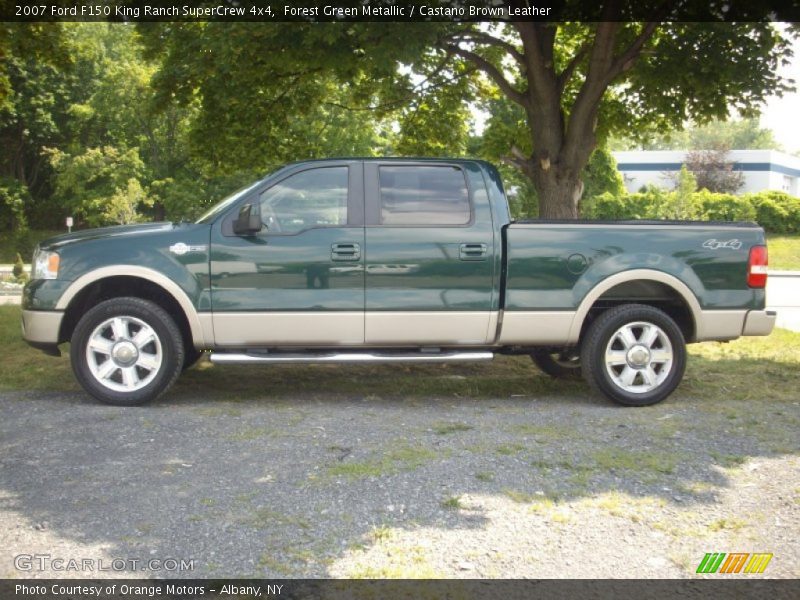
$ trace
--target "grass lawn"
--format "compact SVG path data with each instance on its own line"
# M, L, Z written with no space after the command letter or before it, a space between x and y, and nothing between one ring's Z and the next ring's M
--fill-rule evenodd
M498 357L490 363L454 365L401 365L239 366L216 366L204 361L184 374L174 389L181 396L202 396L209 399L244 400L255 398L290 399L299 395L335 397L376 397L409 399L440 398L497 398L543 396L558 396L566 399L584 398L589 392L584 382L556 381L540 373L526 357ZM692 345L685 380L676 393L675 398L689 398L716 401L721 408L733 401L756 403L796 400L800 382L800 334L778 329L769 337L745 338L729 343L707 343ZM21 337L19 306L0 306L0 346L4 350L0 368L0 390L32 390L77 391L66 354L60 358L50 357L27 346Z
M779 235L768 235L769 268L777 270L791 270L796 271L800 270L800 235Z

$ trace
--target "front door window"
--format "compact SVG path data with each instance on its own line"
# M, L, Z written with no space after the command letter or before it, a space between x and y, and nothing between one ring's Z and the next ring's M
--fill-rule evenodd
M348 196L348 167L332 167L308 170L289 177L273 186L261 194L260 202L262 219L267 228L268 233L287 234L294 234L311 228L345 226L348 222L347 200Z

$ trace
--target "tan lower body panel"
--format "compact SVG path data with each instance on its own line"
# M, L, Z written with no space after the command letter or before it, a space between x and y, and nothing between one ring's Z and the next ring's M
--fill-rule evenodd
M705 310L700 312L699 318L696 325L697 329L696 341L723 341L735 339L741 336L747 311L743 310Z
M202 325L207 340L212 332L217 346L256 346L275 345L292 346L311 345L322 346L441 345L565 345L570 343L570 333L576 313L572 311L509 311L503 313L500 337L495 339L499 314L495 311L464 311L440 312L399 311L393 312L332 312L217 313L212 316L203 314ZM765 311L721 310L700 312L696 341L731 340L743 335L768 335L774 324L774 315L768 315Z
M753 310L747 313L742 335L749 336L765 336L770 335L775 325L777 314L775 311Z
M398 311L396 312L367 312L365 318L365 343L372 345L399 345L403 344L418 345L432 344L455 345L481 345L493 343L495 331L490 329L491 322L496 323L497 313L489 311L466 311L438 312Z
M236 313L213 313L213 328L216 346L251 346L280 345L296 346L301 345L359 345L364 343L364 312L238 312Z
M29 342L40 343L57 343L61 323L65 313L58 311L40 311L22 310L22 322L23 338Z
M564 344L568 343L571 326L576 313L572 311L507 311L503 313L501 334L498 343L502 345L535 345Z

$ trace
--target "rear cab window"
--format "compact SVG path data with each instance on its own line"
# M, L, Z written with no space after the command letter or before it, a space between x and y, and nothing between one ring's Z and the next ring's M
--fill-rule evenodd
M379 169L380 225L389 226L399 225L414 226L456 226L469 224L471 220L471 208L468 189L463 171L457 167L447 166L424 166L412 165L393 166L381 165Z

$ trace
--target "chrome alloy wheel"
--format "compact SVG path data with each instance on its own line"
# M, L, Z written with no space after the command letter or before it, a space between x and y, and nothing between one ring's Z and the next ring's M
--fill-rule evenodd
M607 372L612 382L621 389L631 393L647 393L660 386L667 378L673 366L673 349L669 337L660 327L646 321L639 321L626 324L618 329L611 337L605 350L605 363Z
M137 391L148 385L158 373L162 365L164 357L161 342L154 329L141 319L129 316L118 316L106 320L96 327L90 336L86 346L86 358L89 369L94 378L103 386L114 391L125 392Z

